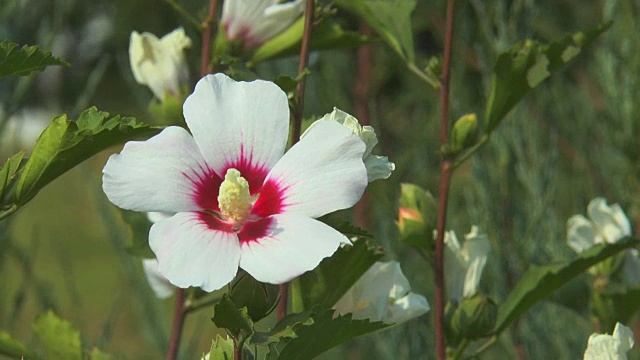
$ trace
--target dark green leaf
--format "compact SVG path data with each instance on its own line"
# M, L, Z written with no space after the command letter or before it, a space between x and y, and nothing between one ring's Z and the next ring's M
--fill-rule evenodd
M210 351L210 355L209 360L234 360L234 346L233 339L227 337L226 339L221 337L220 335L216 335L216 339L212 343Z
M491 83L491 88L484 115L484 125L487 132L492 132L508 112L531 90L571 60L600 35L610 27L611 21L594 29L584 32L579 32L572 36L567 36L550 44L544 45L534 41L528 40L518 43L509 50L499 56L495 65Z
M499 334L516 319L534 305L549 296L554 291L591 267L627 249L638 245L640 240L632 238L626 238L614 244L604 244L596 246L581 254L576 260L542 266L535 266L528 270L498 309L498 318L494 332Z
M219 303L214 306L214 315L212 320L218 328L223 328L228 330L236 336L241 333L247 335L253 333L253 323L248 314L246 307L240 308L233 302L229 299L228 295L224 295Z
M329 215L325 215L318 219L324 223L332 227L346 236L350 238L355 237L361 237L372 238L373 236L366 231L352 224L340 217L336 215L331 214Z
M319 305L325 308L331 308L372 265L384 255L379 248L370 247L365 239L361 239L354 242L352 246L344 246L338 249L334 255L323 260L317 268L300 276L296 281L294 286L298 286L302 304L304 309L310 309L314 306Z
M137 122L134 118L115 116L110 118L108 113L99 111L94 107L83 112L77 121L69 121L64 114L54 118L51 124L46 128L37 141L31 155L20 173L16 187L14 202L19 205L24 204L34 196L48 183L80 163L97 153L109 147L134 138L151 135L159 132L161 129Z
M48 66L55 65L70 66L68 63L52 55L51 52L43 50L36 46L24 46L18 50L18 44L12 43L4 40L0 45L0 78L12 75L24 76L28 75L33 71L42 71Z
M278 349L278 360L306 360L311 359L321 354L326 351L354 338L390 326L381 322L371 322L368 320L351 320L351 314L334 316L334 310L324 310L315 314L311 318L314 322L305 326L300 326L295 329L296 337L287 341L284 347Z
M12 338L10 334L5 332L0 332L0 354L8 356L16 359L20 359L23 357L33 357L30 353L22 343Z
M313 324L314 320L310 317L314 314L314 311L305 311L305 312L289 314L277 323L273 328L266 332L257 332L253 334L249 341L252 344L262 345L265 346L272 343L277 343L285 339L290 339L296 337L295 329L301 326L305 326Z
M408 63L413 63L415 59L415 52L413 43L411 23L411 16L416 4L416 0L337 0L336 4L341 7L358 16L369 24L391 47L400 56Z
M114 206L113 208L121 215L122 219L126 225L129 233L128 243L125 249L132 255L143 258L155 258L155 255L149 246L148 237L150 229L152 224L147 217L146 213L124 210Z
M229 299L240 308L246 307L249 315L252 321L256 322L271 313L277 304L279 297L279 286L271 284L263 283L257 281L252 276L245 272L234 281L229 292Z
M3 199L6 188L11 182L18 170L26 151L22 151L15 154L6 161L0 170L0 204L4 203Z
M80 333L68 322L57 317L53 312L49 311L48 313L38 318L33 325L33 331L43 349L46 359L55 360L82 360L82 352L80 338Z

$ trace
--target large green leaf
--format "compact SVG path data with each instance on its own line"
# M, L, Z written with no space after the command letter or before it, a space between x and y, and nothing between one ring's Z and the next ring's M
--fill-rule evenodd
M4 40L0 45L0 78L12 75L25 76L29 74L33 71L42 71L48 66L55 65L70 66L68 63L52 55L51 52L43 50L36 46L24 46L18 50L18 44L12 43Z
M335 347L353 338L390 326L381 322L371 322L368 320L352 320L351 314L334 316L334 310L323 310L311 315L312 324L300 326L295 328L296 337L289 340L284 340L284 346L280 346L276 347L272 346L268 358L276 358L280 360L306 360L311 359L334 347Z
M310 309L318 304L324 308L331 308L362 275L378 260L383 256L382 250L370 247L365 239L354 241L353 246L344 246L338 249L334 255L324 259L317 268L302 275L293 283L293 288L298 287L298 293L301 299L303 309Z
M640 239L626 238L614 244L604 244L596 246L583 253L575 260L542 266L535 266L528 270L498 309L498 318L494 331L499 334L516 319L537 303L547 297L557 289L596 264L640 243Z
M266 346L270 344L278 343L285 339L291 339L297 337L295 329L301 326L305 326L313 324L313 320L311 316L315 313L313 310L302 312L289 314L282 319L271 329L265 332L255 332L249 340L250 344Z
M12 338L10 334L5 332L0 332L0 354L8 356L16 359L20 359L24 357L31 358L32 356L25 346L20 342Z
M559 70L562 66L570 61L601 34L610 27L611 21L588 31L576 33L549 44L544 45L532 40L527 40L516 44L507 51L499 56L493 70L490 94L487 103L484 116L484 123L485 129L488 133L494 130L507 113L532 89L536 87L553 73Z
M38 318L33 325L33 331L43 349L46 359L53 360L82 360L82 352L80 338L80 333L68 322L57 317L53 312L49 311L48 313Z
M391 47L396 52L408 63L413 63L415 59L415 52L413 43L411 23L411 16L416 4L416 0L337 0L336 4L341 7L358 16L369 24Z
M24 204L37 194L45 185L72 168L95 154L109 147L137 137L146 136L159 132L160 128L151 126L137 122L134 118L128 117L123 118L119 116L109 117L109 113L98 111L94 106L81 114L77 121L68 120L65 115L57 116L40 136L28 160L18 176L13 201L18 205Z

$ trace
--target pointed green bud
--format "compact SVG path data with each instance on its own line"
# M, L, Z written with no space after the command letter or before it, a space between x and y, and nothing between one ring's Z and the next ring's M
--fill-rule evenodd
M279 298L279 288L277 285L262 283L256 280L247 273L242 273L232 285L229 294L230 300L238 306L238 308L247 307L248 314L252 321L256 322L265 317L272 312L276 305Z
M401 193L399 203L399 215L397 224L401 240L414 247L423 249L427 251L431 251L433 240L433 232L436 226L438 204L431 193L416 185L406 183L401 185Z
M442 63L440 58L435 56L432 56L428 61L427 65L425 68L425 72L430 75L436 79L440 79L440 78L442 74Z
M497 306L491 299L479 293L471 297L462 299L459 305L451 317L451 322L450 326L454 333L458 333L461 337L473 340L487 336L493 329L495 325L497 317Z
M475 144L478 136L477 115L472 113L464 115L455 122L452 132L452 151L459 152Z

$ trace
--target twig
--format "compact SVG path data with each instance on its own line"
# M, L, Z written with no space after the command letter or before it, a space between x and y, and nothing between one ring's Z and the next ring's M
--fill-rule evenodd
M298 69L298 74L302 74L305 70L308 63L310 50L311 36L313 30L315 6L314 0L307 0L305 12L305 18L304 31L301 45L299 66ZM302 117L304 105L304 99L305 81L306 77L302 77L296 88L296 94L297 104L296 108L292 111L293 115L293 119L291 139L291 145L295 144L300 139L301 131ZM287 314L289 283L280 284L280 298L277 307L277 319L280 320Z
M178 350L179 348L183 325L186 312L184 308L185 298L185 290L179 288L176 292L176 296L171 334L169 346L169 350L167 356L167 360L173 360L177 359Z
M445 295L444 268L444 239L445 235L449 188L451 183L451 177L453 169L451 160L447 158L443 158L441 162L440 172L441 172L440 182L438 218L437 223L437 236L435 250L435 302L434 306L435 316L436 347L437 357L440 360L446 360L445 318L444 320ZM443 62L442 78L440 84L440 99L441 123L440 136L442 145L448 144L449 134L449 87L451 60L451 51L453 40L453 27L455 4L455 0L447 0L447 16Z
M213 69L210 69L210 52L212 33L212 29L215 23L216 13L218 5L218 0L210 0L210 5L208 17L204 24L204 26L202 29L202 40L201 61L200 76L203 77L210 73Z

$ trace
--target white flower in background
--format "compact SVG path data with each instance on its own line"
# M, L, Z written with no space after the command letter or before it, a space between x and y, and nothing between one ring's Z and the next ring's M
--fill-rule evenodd
M277 284L285 282L317 266L322 259L333 254L340 244L350 243L346 237L334 229L314 219L328 213L353 206L360 198L367 185L366 169L362 160L366 145L352 132L336 123L328 122L318 126L285 154L289 131L289 110L287 96L278 86L268 81L237 82L223 74L204 76L184 103L184 116L191 133L180 127L170 126L149 140L126 143L120 154L112 155L103 169L103 190L111 201L122 208L137 211L175 213L170 218L158 221L150 228L149 243L158 260L160 272L173 284L182 288L197 286L206 291L219 289L231 281L241 267L258 281Z
M288 2L284 2L277 0L225 0L223 4L222 16L221 23L225 30L228 40L241 40L246 48L255 48L287 28L295 22L304 12L305 4L305 0L297 0Z
M143 259L142 262L144 272L148 282L151 288L159 299L163 299L171 297L176 288L159 272L158 267L158 261L155 259Z
M187 84L189 79L187 63L183 51L191 46L191 41L182 28L179 28L159 39L153 34L146 32L140 34L135 31L131 33L129 51L130 63L136 82L149 87L157 98L162 100L166 93L178 94L181 86Z
M341 314L352 313L354 319L371 319L371 321L380 321L398 324L422 315L431 310L424 296L410 292L410 285L403 273L398 262L377 262L362 276L334 306L336 312Z
M465 235L465 243L461 246L454 231L450 231L446 232L444 241L447 246L445 254L445 269L447 276L448 293L451 298L458 299L465 297L471 297L477 293L478 287L487 258L490 251L490 244L486 235L479 233L479 227L474 225L469 233Z
M395 164L389 161L387 157L383 156L373 155L372 150L377 145L378 140L374 130L371 126L361 126L355 117L334 107L334 111L328 114L311 124L307 130L302 134L301 139L305 137L307 133L320 123L326 121L335 121L350 129L355 134L362 139L366 146L365 152L363 156L363 160L367 169L368 182L380 179L387 179L395 168Z
M618 204L614 204L609 206L604 198L595 198L589 204L587 210L589 219L581 215L575 215L570 218L567 223L567 243L576 253L581 253L599 244L606 243L612 244L617 242L623 238L631 235L631 226L627 217L624 212ZM640 284L640 262L637 249L631 249L626 251L623 267L624 278L633 286Z
M583 359L586 360L627 360L627 353L634 345L633 331L620 323L617 323L614 330L613 335L595 333L590 335Z

